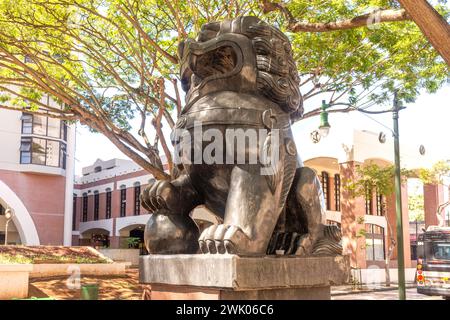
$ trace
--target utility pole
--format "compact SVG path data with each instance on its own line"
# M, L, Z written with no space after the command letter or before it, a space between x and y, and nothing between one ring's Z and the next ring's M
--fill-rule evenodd
M403 230L402 208L401 189L401 179L400 160L399 129L398 120L400 107L397 96L397 92L394 93L393 110L393 118L394 140L395 166L395 184L396 206L396 219L397 241L397 250L398 272L398 282L399 300L406 300L405 283L405 272L404 253Z

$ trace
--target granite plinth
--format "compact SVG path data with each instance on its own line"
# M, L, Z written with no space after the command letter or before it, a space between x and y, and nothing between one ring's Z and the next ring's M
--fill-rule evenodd
M242 257L234 255L150 255L140 257L140 283L150 284L152 289L152 299L220 299L224 300L233 299L330 299L330 285L339 285L347 282L349 278L349 258L344 256L326 257L270 256L256 257Z

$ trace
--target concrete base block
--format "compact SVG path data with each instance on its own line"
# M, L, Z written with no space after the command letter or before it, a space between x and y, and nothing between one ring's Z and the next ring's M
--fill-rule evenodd
M306 258L290 256L241 257L234 255L202 255L149 255L140 257L140 283L151 284L152 292L151 296L153 300L175 299L201 300L205 299L220 300L250 300L255 299L288 300L297 299L308 300L312 299L323 300L330 299L330 284L337 285L346 283L349 279L350 269L348 257L339 256L333 257L310 257Z
M29 274L32 269L32 265L6 264L0 264L0 300L3 300L19 298L26 298L28 295L29 278Z

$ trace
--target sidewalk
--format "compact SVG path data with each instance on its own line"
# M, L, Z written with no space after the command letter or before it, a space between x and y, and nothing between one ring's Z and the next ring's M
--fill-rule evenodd
M381 284L365 285L355 286L349 285L335 286L331 286L331 296L348 295L352 294L365 293L376 292L383 291L398 290L398 283L393 283L387 288L382 282ZM416 284L412 283L406 283L405 287L406 289L415 288Z

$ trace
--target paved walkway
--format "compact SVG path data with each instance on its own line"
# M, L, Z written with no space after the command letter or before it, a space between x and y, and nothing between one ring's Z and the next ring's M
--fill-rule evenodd
M336 295L332 295L332 300L398 300L398 291L396 289L392 290L375 291L367 292L358 292L351 294ZM443 298L439 296L428 296L417 293L416 288L408 288L406 291L406 300L443 300Z
M337 295L358 294L367 293L371 292L386 291L397 290L398 288L397 284L392 284L388 287L384 284L377 284L375 285L369 285L371 286L364 285L357 288L351 285L336 286L332 286L331 289L331 295ZM417 286L413 283L407 283L406 285L406 289L415 288Z
M144 286L138 283L138 269L128 269L125 276L82 276L80 280L81 284L86 284L97 283L99 286L99 300L138 300L142 297ZM80 289L73 289L69 286L67 277L54 277L50 278L30 279L29 297L36 297L41 298L50 297L59 300L76 300L80 299Z

